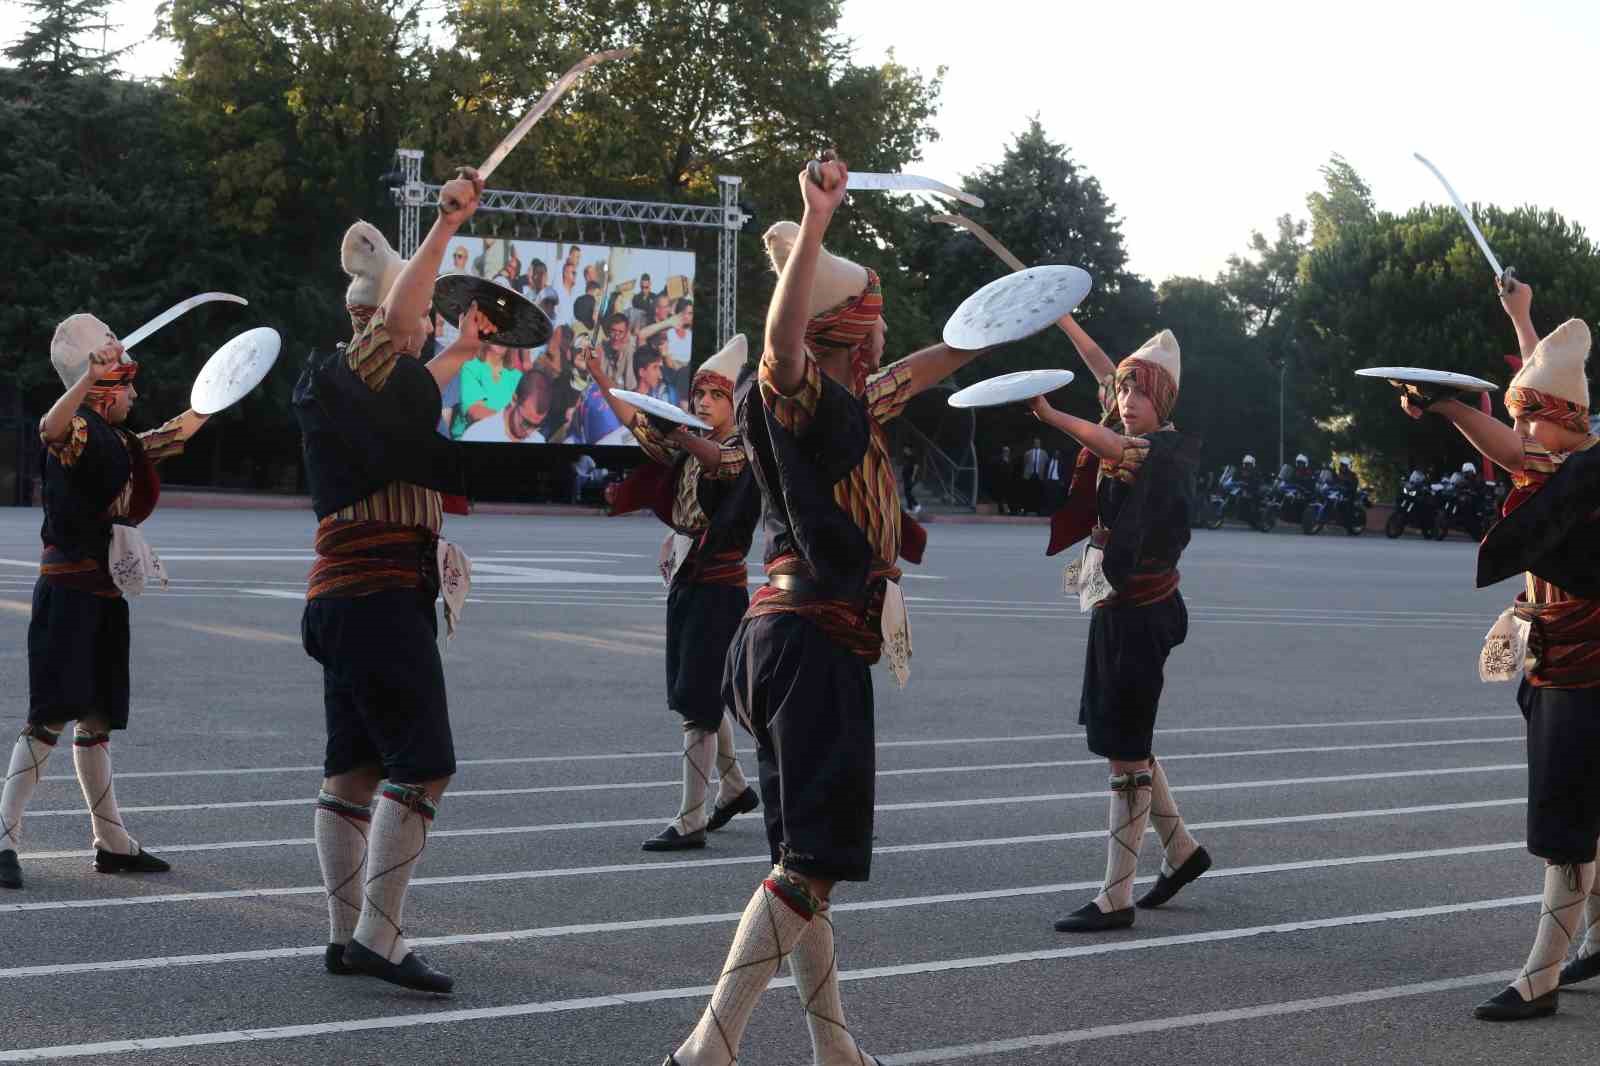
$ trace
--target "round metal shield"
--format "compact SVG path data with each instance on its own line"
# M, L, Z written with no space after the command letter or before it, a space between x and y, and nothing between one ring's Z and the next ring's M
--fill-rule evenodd
M1377 367L1356 370L1358 376L1382 379L1397 383L1439 387L1464 391L1485 392L1498 390L1498 386L1486 380L1468 375L1452 372L1410 367Z
M1071 371L1061 369L1024 371L1005 374L979 382L962 389L947 398L950 407L963 408L992 407L1018 402L1049 393L1066 385L1075 379Z
M949 318L943 329L943 341L953 348L970 351L1021 340L1043 330L1076 307L1088 294L1092 286L1090 275L1078 267L1058 265L1034 267L1014 273L993 281L968 297Z
M515 290L492 281L464 273L448 273L436 279L432 306L453 326L458 326L461 317L474 301L497 329L488 341L513 348L531 348L546 344L553 331L553 323L541 308Z
M648 416L703 431L708 433L712 428L695 416L684 411L674 405L647 395L621 389L612 389L612 395L637 408Z
M191 389L191 407L197 414L209 416L233 405L250 393L264 379L275 363L281 347L281 338L277 331L269 327L258 327L234 337L218 349L208 360L197 377Z

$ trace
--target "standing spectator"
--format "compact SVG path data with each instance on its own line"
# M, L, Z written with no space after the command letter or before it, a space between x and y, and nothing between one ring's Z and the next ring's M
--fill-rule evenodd
M636 342L630 330L627 316L619 312L614 312L604 320L605 334L601 348L606 376L615 382L621 382L623 388L633 390L637 384L637 375L634 369L632 357Z
M456 273L466 273L469 269L469 250L464 244L457 244L452 248L450 262L450 271Z
M991 494L996 504L998 512L1003 515L1011 513L1013 485L1013 463L1010 446L1004 446L990 465L987 478Z
M1040 513L1042 509L1044 481L1049 461L1049 456L1042 447L1042 439L1034 436L1031 446L1023 456L1022 469L1022 490L1019 494L1024 510Z
M652 308L657 295L652 292L652 280L649 273L641 273L639 280L639 291L633 296L632 307L639 310L649 312Z
M585 282L585 293L574 302L573 325L581 325L591 331L595 328L599 297L602 287L599 281L591 279Z
M1065 503L1065 484L1063 478L1066 469L1061 450L1055 449L1051 454L1044 481L1041 514L1052 515Z
M914 516L920 514L921 508L914 495L919 466L916 453L909 443L902 447L900 461L903 491L908 512Z
M557 300L557 312L553 320L556 324L571 324L574 320L574 306L577 300L583 293L583 289L579 287L577 279L577 264L569 255L568 261L563 265L561 282L555 289Z
M521 291L533 302L539 302L548 296L552 297L556 295L556 290L550 285L548 267L542 259L534 258L529 265Z
M678 402L676 388L665 378L664 353L664 335L659 334L651 338L650 342L637 348L632 361L637 381L636 391L676 406Z
M692 335L694 306L691 299L681 298L676 301L673 310L678 319L678 324L668 331L668 355L675 363L686 366L691 362L692 352Z

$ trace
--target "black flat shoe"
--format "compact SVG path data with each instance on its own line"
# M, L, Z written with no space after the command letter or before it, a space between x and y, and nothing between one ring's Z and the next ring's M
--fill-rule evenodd
M1196 880L1212 867L1212 859L1204 847L1198 847L1170 877L1162 873L1148 892L1135 903L1136 908L1151 909L1165 904L1185 886Z
M13 889L21 889L23 884L20 866L16 851L12 849L0 850L0 888Z
M1057 932L1097 932L1128 928L1134 924L1136 912L1132 906L1108 912L1104 912L1092 901L1053 924Z
M1560 973L1559 988L1574 985L1600 975L1600 954L1584 957L1576 957L1564 965ZM2 861L4 855L0 855Z
M1526 1001L1514 987L1508 986L1495 996L1473 1008L1475 1017L1481 1020L1496 1021L1520 1021L1555 1014L1558 1008L1559 989L1554 989L1530 1001Z
M686 850L706 847L706 833L704 829L681 835L673 826L669 825L659 834L642 842L642 850L652 852Z
M743 792L728 804L715 807L705 828L707 832L718 831L736 816L755 811L759 806L759 797L754 787L747 787Z
M343 964L354 974L372 977L413 990L444 995L452 991L455 979L429 966L416 952L410 952L396 965L353 939L344 949Z
M344 961L345 944L330 942L326 947L324 958L325 969L330 975L343 976L355 975L357 971L348 966Z
M128 873L157 873L168 872L171 868L168 863L142 850L132 855L124 855L97 848L93 866L97 872L105 874Z

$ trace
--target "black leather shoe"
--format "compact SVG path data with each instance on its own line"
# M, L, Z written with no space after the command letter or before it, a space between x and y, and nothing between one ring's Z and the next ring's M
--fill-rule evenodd
M686 850L706 847L706 831L702 829L688 834L681 834L670 824L661 833L642 842L642 850L652 852Z
M1054 923L1055 930L1059 932L1096 932L1128 928L1134 924L1136 912L1132 906L1107 912L1102 911L1092 899L1089 903Z
M104 874L125 873L157 873L168 872L171 868L168 863L142 850L132 855L124 855L97 848L93 866L96 871Z
M1600 954L1584 957L1575 957L1564 965L1560 973L1559 988L1574 985L1600 975ZM3 854L0 854L0 861L3 861Z
M705 828L707 832L718 831L737 815L755 811L759 806L759 797L754 787L747 787L743 792L728 804L715 807Z
M1520 1021L1555 1014L1558 1008L1559 989L1554 989L1530 1001L1524 1000L1521 995L1514 987L1508 986L1495 996L1473 1008L1475 1017L1482 1020L1497 1021Z
M21 889L23 884L20 866L16 851L12 849L0 850L0 888L13 889Z
M325 969L330 974L338 976L356 975L357 971L348 966L344 961L345 944L329 942L326 947L324 958Z
M343 964L354 974L374 977L392 984L418 991L439 994L451 993L454 983L453 978L431 967L416 952L409 952L398 964L392 963L353 939L344 949Z
M1164 874L1159 875L1154 885L1144 896L1137 900L1135 906L1144 909L1156 908L1169 901L1181 889L1201 876L1212 867L1212 859L1204 847L1197 847L1195 851L1170 877Z

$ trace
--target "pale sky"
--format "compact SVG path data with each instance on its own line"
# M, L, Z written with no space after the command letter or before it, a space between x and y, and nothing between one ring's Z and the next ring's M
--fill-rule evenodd
M1600 61L1600 4L1578 0L1533 0L1515 5L1477 0L1354 0L1314 5L1298 0L1099 2L846 0L843 29L856 43L859 62L874 63L892 46L900 63L929 72L942 63L948 67L937 126L942 137L912 170L949 181L995 160L1032 113L1100 182L1121 213L1132 269L1157 281L1176 274L1212 277L1255 227L1271 233L1275 217L1287 211L1303 217L1305 194L1318 186L1317 168L1336 150L1371 184L1380 207L1400 211L1422 201L1446 202L1433 177L1411 158L1415 150L1432 158L1466 200L1548 207L1600 234L1600 139L1594 135L1597 89L1592 72ZM136 41L153 27L156 0L117 0L111 46ZM167 44L146 43L124 58L123 69L142 76L163 73L175 59ZM17 6L0 0L0 17L12 24Z

